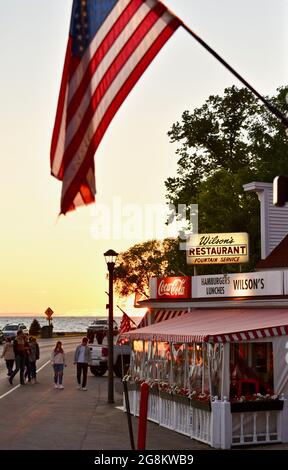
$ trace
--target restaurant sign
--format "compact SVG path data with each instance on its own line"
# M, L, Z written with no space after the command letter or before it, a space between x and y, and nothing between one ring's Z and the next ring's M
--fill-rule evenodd
M184 298L186 299L191 297L191 278L187 276L183 276L179 277L173 277L157 278L157 291L156 298L169 298L173 299L178 298Z
M194 234L190 235L187 242L187 249L186 254L187 264L191 265L214 264L221 264L244 263L249 262L248 234L243 232L237 233L228 233Z
M283 271L264 271L266 272L244 273L198 276L192 277L192 294L193 298L216 297L241 297L277 295L283 295Z

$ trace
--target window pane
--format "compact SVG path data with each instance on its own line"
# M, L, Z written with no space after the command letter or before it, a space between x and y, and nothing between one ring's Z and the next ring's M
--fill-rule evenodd
M273 393L273 351L271 342L255 342L253 343L231 343L230 352L230 396L239 396L243 395L248 396L257 393L265 394L268 393Z

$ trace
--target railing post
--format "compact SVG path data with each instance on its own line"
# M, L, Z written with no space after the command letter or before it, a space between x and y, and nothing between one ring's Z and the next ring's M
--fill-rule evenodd
M279 418L277 422L277 428L278 435L282 443L287 443L288 441L288 400L284 398L284 396L280 398L283 400L283 407L282 411L279 412Z
M222 402L221 403L221 448L224 449L229 449L231 448L232 440L232 421L231 406L230 402L228 402L226 397L224 397Z
M218 400L218 397L214 397L214 399L211 403L211 420L210 424L211 428L210 432L211 434L211 446L215 448L220 448L221 446L221 400Z

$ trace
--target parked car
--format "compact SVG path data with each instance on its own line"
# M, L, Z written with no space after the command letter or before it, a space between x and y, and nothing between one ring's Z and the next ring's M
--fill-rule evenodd
M106 336L107 336L109 328L109 323L108 319L98 319L96 320L95 320L88 326L87 331L87 336L89 340L89 344L94 342L95 335L96 336L97 342L101 345L103 341ZM119 330L117 322L113 319L113 336L116 336L115 337L119 334Z
M0 330L0 344L2 344L4 340L4 335L1 329Z
M27 334L29 333L27 328L23 323L11 324L6 324L3 329L3 334L5 339L8 337L15 338L18 330L22 330L23 332L23 333Z
M109 322L108 318L98 318L97 320L93 320L90 324L87 329L87 335L89 340L89 344L94 342L95 335L98 343L98 344L102 344L103 341L105 337L107 337L109 329ZM119 328L116 321L114 319L113 321L113 336L115 336L116 337L119 333Z
M91 373L96 376L101 376L105 374L108 369L108 347L100 345L95 342L89 345L91 353L91 357L90 368ZM116 344L113 348L113 368L114 372L117 377L123 377L127 372L129 367L130 361L131 349L130 344Z
M95 332L98 331L107 331L109 328L109 323L108 319L97 319L93 321L92 321L90 325L88 326L88 330L91 330ZM118 325L116 321L114 319L113 322L113 330L117 330L118 332Z

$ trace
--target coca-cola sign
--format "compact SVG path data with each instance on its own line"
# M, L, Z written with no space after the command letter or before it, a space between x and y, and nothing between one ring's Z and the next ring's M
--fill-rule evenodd
M191 278L187 276L183 277L175 277L157 278L157 298L191 298Z

